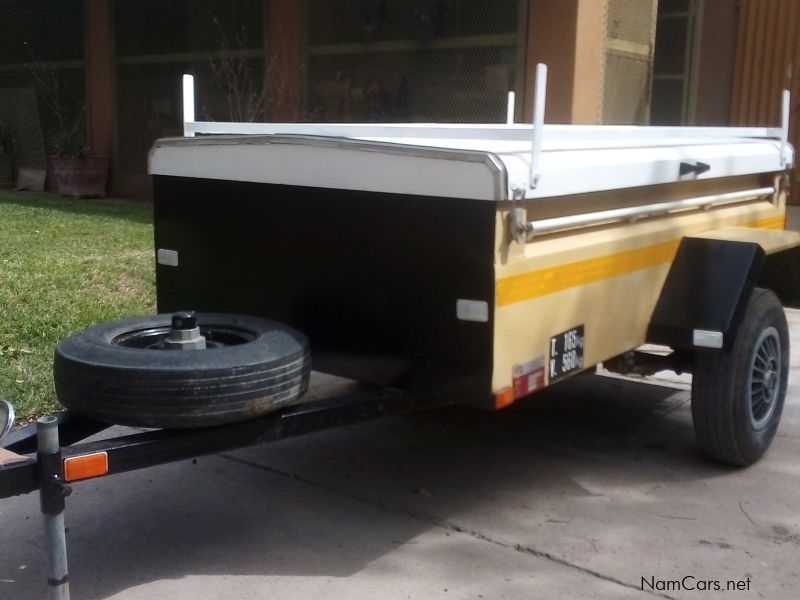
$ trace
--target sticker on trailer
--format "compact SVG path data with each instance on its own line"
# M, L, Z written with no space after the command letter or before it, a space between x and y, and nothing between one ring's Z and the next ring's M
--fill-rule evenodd
M548 375L551 383L560 379L572 373L584 369L584 349L585 345L584 326L580 325L550 338L550 353Z
M514 365L512 369L514 393L514 398L520 398L545 387L545 357L541 356L531 361L520 365Z

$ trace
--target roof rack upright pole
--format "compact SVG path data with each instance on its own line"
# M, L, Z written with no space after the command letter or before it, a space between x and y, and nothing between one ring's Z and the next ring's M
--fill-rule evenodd
M791 110L791 91L784 89L782 95L781 118L781 166L785 167L787 164L787 149L789 133L789 125Z
M515 121L515 91L509 91L507 98L507 113L506 124L513 125Z
M183 112L183 117L184 137L194 137L195 109L194 86L194 77L189 74L184 74L182 80Z
M540 62L536 67L534 95L533 122L533 135L529 179L529 187L533 189L537 187L540 177L540 160L546 98L547 76L547 66Z

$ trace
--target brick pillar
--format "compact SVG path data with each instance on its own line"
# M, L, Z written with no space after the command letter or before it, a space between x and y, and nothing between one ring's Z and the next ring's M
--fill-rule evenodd
M302 94L303 59L303 42L305 30L302 4L301 0L265 0L265 12L268 16L266 47L266 62L268 86L268 108L269 120L277 122L291 122L299 120Z
M542 62L548 65L548 88L546 123L569 123L592 124L599 122L602 99L603 65L605 25L605 0L530 0L528 14L528 40L525 69L525 120L530 121L532 117L534 71L537 63Z
M113 66L111 31L111 21L109 0L84 0L85 33L86 99L87 141L95 155L111 156L114 127Z

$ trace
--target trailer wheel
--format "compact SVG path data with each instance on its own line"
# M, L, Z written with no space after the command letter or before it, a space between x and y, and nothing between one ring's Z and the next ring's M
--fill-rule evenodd
M66 408L105 422L136 426L167 428L205 427L254 418L297 401L307 389L310 372L308 341L304 335L281 324L261 318L224 314L197 314L192 324L206 340L186 350L169 349L186 343L170 341L176 334L187 333L174 326L182 321L180 316L158 315L95 325L60 342L55 350L54 379L58 399Z
M695 431L701 447L707 455L724 463L739 466L747 466L757 461L768 449L777 431L786 395L789 364L789 341L787 321L781 303L773 292L758 287L752 294L731 352L698 353L695 360L692 391L692 411Z

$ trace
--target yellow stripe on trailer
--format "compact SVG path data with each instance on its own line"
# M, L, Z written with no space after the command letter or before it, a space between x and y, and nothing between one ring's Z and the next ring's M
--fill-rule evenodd
M749 223L744 226L754 228L773 229L785 229L785 215L781 215L779 216L760 220L755 222Z
M681 240L674 240L653 245L590 259L535 270L497 280L497 306L501 307L529 300L575 287L585 285L656 266L673 260ZM784 229L786 216L778 216L747 223L743 227L765 229Z
M497 307L504 306L528 300L567 289L584 285L655 266L664 263L672 261L677 251L679 239L654 245L595 258L532 271L502 279L497 282Z

